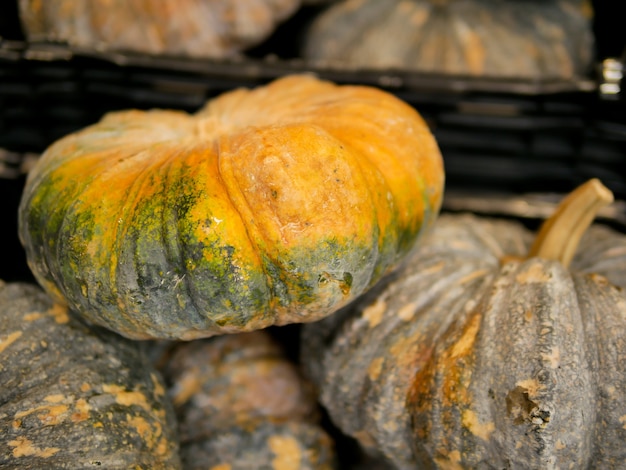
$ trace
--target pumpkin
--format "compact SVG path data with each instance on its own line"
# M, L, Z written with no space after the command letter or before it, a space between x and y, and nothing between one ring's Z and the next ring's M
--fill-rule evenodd
M174 412L161 377L136 344L105 330L91 329L62 306L56 304L36 286L22 283L0 283L0 468L25 469L80 469L95 468L120 469L180 469L178 437Z
M232 57L247 48L258 44L270 36L280 22L292 15L300 5L301 0L102 0L19 0L19 13L23 28L29 41L62 41L76 47L95 50L131 51L154 55L162 54L208 58L221 58Z
M275 324L297 323L321 319L359 295L395 266L413 247L422 232L436 218L440 205L444 178L440 152L427 125L412 107L384 91L362 86L340 86L305 75L285 77L253 90L238 89L212 100L194 116L180 111L123 111L108 114L98 123L53 143L29 173L19 209L19 230L31 270L42 286L60 302L64 301L91 321L132 338L193 339L223 333L251 331Z
M306 32L302 52L303 57L313 65L338 68L395 69L450 75L527 79L571 79L589 73L592 62L594 46L591 21L582 1L552 0L523 2L506 0L343 0L317 15Z
M371 453L380 453L399 468L621 468L626 458L626 375L623 368L626 351L626 236L602 225L593 225L582 235L598 207L611 200L611 192L595 179L573 192L540 231L534 243L531 231L515 221L482 218L467 214L444 214L405 265L351 305L319 323L303 326L302 353L306 375L313 380L334 423Z
M288 359L276 340L264 330L234 335L228 335L185 343L178 343L164 353L159 361L168 384L170 397L177 411L181 435L181 454L185 469L230 468L234 469L263 468L302 470L334 468L335 459L332 439L319 427L316 398L310 385L303 381L296 366Z

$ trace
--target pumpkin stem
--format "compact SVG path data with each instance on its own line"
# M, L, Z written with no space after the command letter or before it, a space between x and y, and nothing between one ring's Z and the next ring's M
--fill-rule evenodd
M613 193L598 180L594 178L581 185L563 199L552 216L547 219L542 225L529 252L528 257L536 257L559 261L566 267L568 267L580 242L581 237L593 221L599 210L613 202Z

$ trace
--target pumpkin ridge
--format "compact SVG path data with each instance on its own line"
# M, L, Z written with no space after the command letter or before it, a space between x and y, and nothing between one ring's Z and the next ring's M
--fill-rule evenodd
M217 176L223 188L226 192L233 208L239 217L245 230L246 238L249 244L257 249L253 250L265 277L265 281L269 292L268 305L269 307L265 313L271 315L271 320L275 322L279 316L279 312L275 307L275 302L276 294L273 280L268 270L267 265L263 258L264 249L258 243L254 241L250 233L250 227L248 222L242 213L240 207L234 202L233 193L234 188L227 184L223 176L223 161L221 149L224 141L223 138L216 141ZM237 191L241 194L241 189L236 178L233 179L237 185ZM245 196L241 199L245 200Z

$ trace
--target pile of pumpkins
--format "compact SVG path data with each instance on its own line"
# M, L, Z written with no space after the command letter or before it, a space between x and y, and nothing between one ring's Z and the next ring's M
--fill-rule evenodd
M164 110L115 112L50 146L29 174L19 209L19 235L38 284L0 283L0 468L214 469L313 469L354 468L335 439L339 433L358 445L362 468L624 468L626 451L626 311L626 236L592 221L599 208L613 201L611 192L595 179L568 195L535 236L517 221L480 218L471 214L439 214L445 185L443 160L431 132L417 111L396 97L372 87L333 84L308 75L292 75L251 90L237 89L216 98L195 114ZM297 358L289 354L277 331L296 334Z
M594 55L591 0L222 0L19 0L20 19L26 36L30 42L63 42L80 51L122 51L149 55L228 60L245 58L250 49L269 41L280 25L300 13L307 19L292 23L297 33L286 34L275 41L294 43L297 55L310 66L343 70L392 70L517 80L573 80L591 74ZM305 11L304 6L318 4Z

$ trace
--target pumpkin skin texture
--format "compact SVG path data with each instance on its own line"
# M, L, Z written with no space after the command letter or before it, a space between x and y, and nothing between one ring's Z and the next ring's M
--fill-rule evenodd
M373 88L336 85L304 75L286 77L254 90L237 90L216 98L194 116L175 111L128 111L109 114L99 123L52 144L30 172L19 210L20 235L30 266L39 283L59 301L64 301L90 320L132 338L192 339L216 334L249 331L275 324L299 323L323 318L359 295L393 267L412 249L423 230L436 218L440 206L444 180L442 160L434 138L417 112L394 96Z
M303 380L296 366L288 360L278 343L265 330L249 333L223 336L174 345L159 362L164 364L162 370L169 387L169 394L177 412L181 435L181 456L186 469L220 468L224 465L233 470L254 468L318 470L335 468L335 455L332 441L317 423L317 402L311 385Z
M106 330L92 330L68 312L66 308L53 303L38 287L26 284L0 282L0 437L0 468L31 469L81 469L96 468L119 469L181 469L175 416L160 375L135 344Z
M302 352L306 373L318 387L321 401L337 426L373 453L380 452L399 468L620 468L625 458L626 377L620 364L626 356L626 298L622 289L626 284L626 237L602 226L592 226L584 236L569 269L557 261L536 257L524 258L532 240L531 232L516 222L484 219L471 215L444 214L406 264L349 307L318 323L303 326Z
M236 56L244 49L258 44L270 36L280 22L292 15L300 5L300 0L73 0L19 0L19 12L23 28L30 41L63 41L80 48L119 51L130 51L154 55L162 54L203 58L224 58Z
M334 5L316 17L306 34L302 54L311 64L342 68L395 69L451 75L527 79L570 79L587 74L593 61L593 37L590 19L580 1L436 0L345 0Z

